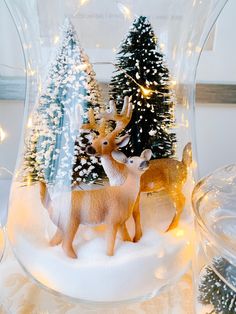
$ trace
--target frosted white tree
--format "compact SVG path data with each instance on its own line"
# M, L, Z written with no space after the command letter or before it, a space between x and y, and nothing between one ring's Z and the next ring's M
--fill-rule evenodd
M66 185L78 182L95 182L104 175L103 169L98 159L87 155L85 150L86 146L90 144L94 134L90 131L79 131L79 122L86 122L88 109L92 107L96 114L100 107L101 101L99 88L95 78L95 74L87 56L81 48L74 28L70 21L66 20L63 29L63 37L55 60L51 66L46 84L46 88L40 97L38 103L32 116L33 126L27 140L23 168L23 177L24 181L29 180L33 182L42 181L49 183L61 182Z

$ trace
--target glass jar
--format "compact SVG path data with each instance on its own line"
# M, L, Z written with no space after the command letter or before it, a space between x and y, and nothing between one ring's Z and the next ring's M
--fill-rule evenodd
M236 309L236 231L235 227L236 219L236 208L235 204L236 192L236 165L234 164L217 170L197 184L193 192L193 204L196 217L195 222L197 233L196 241L197 243L197 251L194 270L195 270L196 302L196 313L219 313L226 314L235 313Z
M10 190L11 183L11 179L13 174L10 170L1 164L0 165L0 262L1 262L4 255L6 242L6 236L5 227L7 219L7 215L8 201ZM1 156L2 156L6 157L9 152L7 149L3 149L6 147L1 147L1 142L0 145L0 150Z
M26 62L27 84L24 134L11 194L8 223L8 233L11 244L17 258L25 270L42 285L77 300L95 302L118 302L144 299L158 294L178 279L189 267L191 255L192 220L190 198L195 179L192 149L195 156L194 122L195 73L202 47L213 24L227 0L140 1L86 1L82 0L58 1L35 0L29 1L5 0L20 34Z

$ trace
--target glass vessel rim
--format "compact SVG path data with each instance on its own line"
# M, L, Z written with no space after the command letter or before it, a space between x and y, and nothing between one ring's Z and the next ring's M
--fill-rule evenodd
M226 244L217 233L218 232L213 232L213 231L204 220L204 219L201 214L199 208L202 201L197 197L195 200L195 195L200 189L207 179L215 177L214 176L214 175L230 167L235 167L236 169L236 163L232 163L218 168L198 181L192 193L192 205L195 217L196 223L209 239L213 241L216 249L222 252L224 256L226 256L236 262L236 250L232 250L232 248L226 246ZM217 245L216 245L215 241L216 239L217 241Z

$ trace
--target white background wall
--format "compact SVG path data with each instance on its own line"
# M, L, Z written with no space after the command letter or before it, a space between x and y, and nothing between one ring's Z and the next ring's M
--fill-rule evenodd
M236 104L197 104L196 113L196 132L198 155L199 171L200 169L200 176L204 176L219 167L236 162L236 147L235 143L236 129Z
M236 161L236 147L235 143L236 125L236 105L215 104L197 104L196 111L196 126L199 169L202 176L222 165ZM217 24L214 51L203 51L199 66L197 80L201 82L236 83L236 40L232 37L236 24L236 0L229 0ZM19 42L16 31L8 13L2 0L0 0L0 75L23 75L24 64ZM17 150L23 112L23 102L4 102L0 101L0 124L6 132L8 137L6 141L0 147L0 163L12 169L13 169ZM2 65L3 64L13 67L15 69L8 68Z
M236 20L236 0L228 0L226 5L217 22L216 29L216 35L215 40L214 47L213 51L204 51L201 57L200 62L198 69L197 78L198 82L209 82L232 83L236 83L236 42L235 38Z
M3 0L0 0L0 75L5 75L20 76L24 75L24 61L20 44L19 38L14 24L9 13Z
M196 109L196 129L199 167L201 176L205 175L217 168L230 163L236 162L236 100L235 98L235 104L197 104ZM236 26L236 0L229 0L226 5L217 22L216 29L216 34L213 51L204 51L201 56L197 74L197 81L203 83L221 83L236 84L236 41L234 37Z

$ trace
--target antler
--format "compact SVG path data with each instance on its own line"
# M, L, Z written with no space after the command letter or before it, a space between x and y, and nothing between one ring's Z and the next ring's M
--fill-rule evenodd
M94 116L94 111L91 107L88 112L88 115L89 123L83 124L81 128L84 129L89 129L89 130L93 129L99 132L99 134L105 134L106 123L105 119L102 119L100 124L96 123L95 114Z
M131 119L132 115L132 109L133 111L132 103L130 103L130 100L128 96L125 96L122 109L119 115L117 112L116 104L114 100L110 100L109 105L109 111L106 111L100 114L99 116L107 121L111 120L116 122L116 126L114 130L110 134L115 137L127 126Z
M106 126L106 122L111 120L117 123L115 128L111 133L111 135L115 137L127 126L131 119L132 115L132 111L133 109L128 96L127 95L124 99L123 106L121 111L119 115L117 112L116 105L114 100L110 100L109 105L109 109L110 110L99 113L98 117L100 118L100 123L97 123L95 118L94 111L91 107L88 113L89 123L83 124L81 128L84 129L93 129L99 132L100 135L105 135Z

